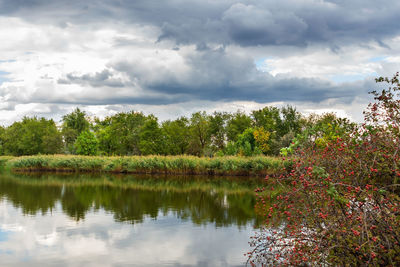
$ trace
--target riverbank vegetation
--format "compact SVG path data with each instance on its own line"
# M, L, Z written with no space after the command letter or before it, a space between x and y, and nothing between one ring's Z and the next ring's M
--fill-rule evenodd
M45 154L63 154L113 156L156 155L187 155L212 157L217 156L254 156L265 155L270 156L279 155L281 149L288 146L296 136L318 124L328 137L334 132L339 120L334 114L302 116L294 107L288 106L280 108L268 106L259 110L255 110L249 115L239 111L235 113L221 112L215 112L211 114L200 112L193 113L190 117L182 117L161 122L153 115L147 116L140 112L121 112L103 119L89 116L78 108L63 117L61 121L57 123L51 119L32 117L27 117L7 127L0 127L0 155L10 155L15 156ZM341 124L352 125L348 120L340 120Z
M249 262L253 265L288 265L345 266L349 264L356 266L396 266L400 261L400 157L399 153L400 135L400 105L399 96L400 90L399 73L392 78L380 78L376 81L388 83L388 88L379 92L372 92L375 100L365 112L365 122L361 125L343 125L329 135L324 134L323 128L316 126L302 133L283 153L290 155L293 161L293 168L290 173L274 179L266 179L271 184L284 184L287 189L276 196L260 195L257 208L266 219L264 229L252 239L251 244L255 249L250 253ZM271 207L265 206L272 198L276 204Z
M290 167L290 161L283 162L279 158L263 156L253 157L239 157L231 156L207 158L209 157L181 156L140 156L112 157L90 156L62 155L38 155L34 156L24 156L12 158L6 157L5 166L14 170L27 171L34 171L97 172L132 173L186 174L221 175L242 175L264 176L267 174L275 174L282 173L284 169Z

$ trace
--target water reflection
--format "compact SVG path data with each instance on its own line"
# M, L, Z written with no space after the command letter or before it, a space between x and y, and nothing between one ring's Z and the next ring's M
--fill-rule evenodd
M163 177L114 176L66 175L23 175L3 174L0 178L0 265L15 266L55 265L64 266L72 265L99 266L152 266L168 265L173 266L241 266L246 259L243 255L249 248L247 243L252 232L252 226L259 223L253 208L255 200L251 192L260 180L233 178L226 179L198 177L194 178L176 177L169 178Z

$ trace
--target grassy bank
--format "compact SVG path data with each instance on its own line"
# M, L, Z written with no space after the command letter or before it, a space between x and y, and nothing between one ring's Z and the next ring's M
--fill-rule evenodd
M35 156L26 156L13 158L9 158L3 162L7 168L18 171L54 171L59 172L63 171L82 172L103 172L126 173L164 174L207 175L236 175L241 176L274 174L282 171L284 165L279 158L262 156L256 157L226 157L202 158L191 156L147 156L113 157L83 156L62 155L39 155Z

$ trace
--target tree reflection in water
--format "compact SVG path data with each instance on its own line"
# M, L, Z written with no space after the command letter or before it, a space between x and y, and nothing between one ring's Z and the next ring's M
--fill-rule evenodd
M236 225L240 228L251 222L258 226L262 220L255 215L254 208L255 201L253 190L263 182L258 178L245 178L235 177L223 178L209 177L147 176L126 176L91 174L43 174L38 173L18 174L3 172L0 177L0 197L11 201L15 207L21 208L22 212L27 215L45 214L51 212L59 202L63 212L77 221L85 219L85 214L102 209L113 214L114 218L117 222L140 223L147 217L155 219L161 214L173 213L176 217L182 220L189 220L198 225L214 223L216 227Z

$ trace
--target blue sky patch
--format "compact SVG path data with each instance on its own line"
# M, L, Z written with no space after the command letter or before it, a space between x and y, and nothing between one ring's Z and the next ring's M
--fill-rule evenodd
M272 58L270 57L261 57L263 58L258 58L254 60L254 62L256 66L257 70L264 72L267 72L271 70L267 63L266 64L266 60Z
M387 56L376 56L378 57L373 57L368 60L370 62L376 62L385 61L387 58Z
M379 75L375 72L371 73L365 74L352 74L346 75L348 74L339 75L335 75L331 76L331 80L337 83L353 82L363 80L368 77L371 76L375 76Z
M0 86L3 82L7 81L9 80L5 77L5 76L9 74L8 72L0 71Z

